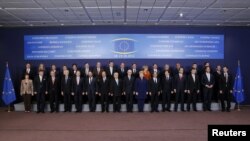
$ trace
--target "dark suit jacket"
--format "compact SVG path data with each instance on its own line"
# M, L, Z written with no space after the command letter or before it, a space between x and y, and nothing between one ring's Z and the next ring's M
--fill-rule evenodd
M189 75L188 76L187 85L187 89L191 91L191 92L195 91L200 90L200 80L198 75L196 73L195 78L195 82L191 74Z
M228 74L228 80L226 83L226 76L225 78L224 74L222 74L221 77L219 84L219 90L225 91L226 90L233 90L233 78L231 74Z
M24 79L26 73L30 75L29 76L30 79L34 80L35 73L34 69L31 68L29 73L28 73L25 68L22 72L22 79Z
M34 78L34 92L41 93L45 93L47 89L47 81L44 75L41 82L40 79L38 75Z
M60 83L59 77L55 77L54 84L51 77L49 77L47 84L47 89L48 93L52 93L53 91L57 94L60 90L59 87L60 89L60 85L59 81Z
M127 69L125 67L123 73L120 67L117 71L119 74L119 78L122 79L127 75Z
M116 79L112 79L110 85L110 93L114 95L115 96L121 96L122 92L122 88L123 86L121 78L120 80L119 78L118 85L117 84L115 80Z
M206 86L204 85L214 85L215 84L215 80L213 75L214 74L210 73L210 81L208 81L208 79L206 75L206 74L205 72L202 76L202 78L201 82L204 87Z
M96 66L93 70L93 76L98 79L101 79L102 75L101 77L101 74L103 70L101 67L99 74L98 72Z
M113 67L113 70L112 75L109 67L107 67L106 70L107 77L112 78L115 71L116 72L117 71L115 67Z
M161 81L162 85L162 91L163 93L170 92L173 90L173 78L171 77L169 77L168 81L166 77L164 74L164 78L163 76Z
M86 68L82 68L81 73L81 77L86 78L88 74L86 74ZM90 71L91 71L93 70L89 67L88 73Z
M140 77L139 76L139 70L137 68L135 73L134 71L133 73L133 69L131 67L132 72L132 76L136 78Z
M132 75L129 81L128 76L125 76L123 82L123 92L127 93L125 94L133 93L134 89L134 85L135 79Z
M78 93L82 93L83 91L83 86L84 86L83 82L83 78L80 78L78 86L77 84L77 80L75 76L72 80L72 91L74 94Z
M72 78L68 76L68 79L66 83L65 80L65 75L61 80L61 91L65 93L63 94L67 93L68 94L72 92Z
M177 74L176 76L175 74L174 85L174 90L175 88L177 92L183 91L187 89L187 79L185 75L183 74L182 78L179 77L179 74Z
M149 92L154 93L152 94L157 93L160 91L161 91L161 85L160 80L161 79L157 78L157 83L155 83L153 78L152 78L148 81L149 83L148 87L149 85Z
M110 91L110 79L106 77L105 83L102 78L99 79L98 86L98 93L104 94L108 94Z
M72 69L69 71L69 76L73 77L72 78L76 76L75 72L76 73L77 72Z
M136 78L135 85L135 92L138 92L138 95L135 97L138 99L145 99L146 97L146 93L148 90L148 83L146 79L145 78L141 79L140 78Z
M92 81L93 82L89 83L89 77L86 77L84 81L84 92L87 92L88 96L90 94L96 94L94 93L98 92L98 88L97 85L98 87L97 83L96 78L92 77Z

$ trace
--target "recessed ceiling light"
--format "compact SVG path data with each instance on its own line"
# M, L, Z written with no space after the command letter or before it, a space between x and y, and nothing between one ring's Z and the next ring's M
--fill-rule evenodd
M218 24L215 25L220 26L219 22Z
M33 24L28 25L31 26L33 26Z
M157 23L156 21L155 25L159 25L158 21Z
M125 25L127 25L127 22L122 23Z
M191 25L188 23L186 23L186 25Z
M92 25L96 25L93 21Z
M62 24L61 22L61 26L64 26L63 22Z
M183 13L180 13L179 16L182 17L183 17Z

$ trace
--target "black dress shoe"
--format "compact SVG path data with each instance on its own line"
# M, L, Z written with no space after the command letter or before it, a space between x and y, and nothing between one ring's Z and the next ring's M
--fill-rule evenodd
M220 110L223 112L225 112L225 109Z
M194 109L195 112L198 112L196 111L198 110Z
M213 110L209 109L207 110L211 112Z
M40 111L35 112L38 113L40 113Z
M169 112L171 112L171 110L169 109L166 110Z
M155 110L155 112L159 112L159 110Z
M230 109L227 109L227 112L230 112Z

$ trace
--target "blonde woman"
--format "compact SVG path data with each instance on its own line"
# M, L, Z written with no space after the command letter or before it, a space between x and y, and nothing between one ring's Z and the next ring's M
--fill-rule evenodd
M22 97L23 95L24 102L25 112L30 112L31 110L31 96L33 96L33 81L29 78L29 74L25 74L25 78L21 81L21 88L20 92Z

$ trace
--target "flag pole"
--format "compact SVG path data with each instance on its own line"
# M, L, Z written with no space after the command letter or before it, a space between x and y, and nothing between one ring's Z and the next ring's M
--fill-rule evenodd
M238 102L237 101L238 106L237 107L237 111L241 111L240 107L240 103ZM238 60L238 67L240 67L240 60Z

